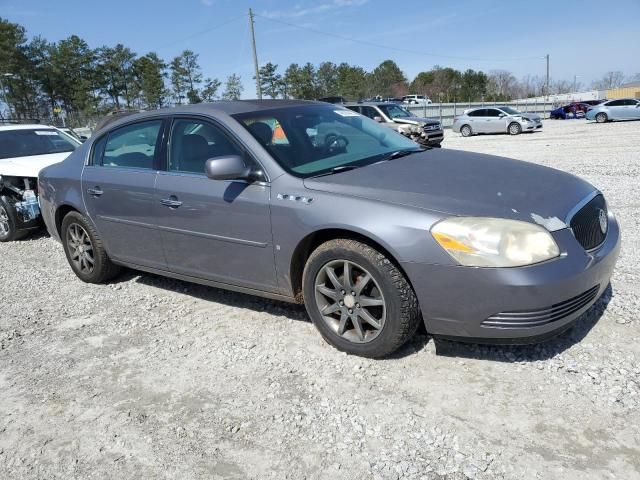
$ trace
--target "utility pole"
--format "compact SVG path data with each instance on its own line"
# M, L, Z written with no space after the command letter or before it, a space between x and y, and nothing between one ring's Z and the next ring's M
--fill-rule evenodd
M255 35L254 26L254 16L251 8L249 8L249 12L250 28L252 40L253 55L255 71L256 88L258 99L262 100L262 95L260 78L256 47Z
M549 54L546 54L546 100L550 99L549 98L550 89L549 88Z

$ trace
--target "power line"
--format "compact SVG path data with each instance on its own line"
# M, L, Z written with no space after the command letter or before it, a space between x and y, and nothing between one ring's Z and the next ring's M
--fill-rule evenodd
M219 24L200 31L194 33L180 39L169 42L156 47L157 50L164 48L175 45L175 44L191 39L218 29L235 21L242 19L244 19L244 15L239 15Z
M313 32L317 34L323 35L336 38L355 43L359 43L365 45L378 48L423 56L452 59L487 62L503 62L523 60L544 59L544 56L493 59L470 57L446 55L420 51L384 45L368 41L345 36L338 34L322 31L317 29L296 24L254 13L254 17L259 17L266 20L296 28Z

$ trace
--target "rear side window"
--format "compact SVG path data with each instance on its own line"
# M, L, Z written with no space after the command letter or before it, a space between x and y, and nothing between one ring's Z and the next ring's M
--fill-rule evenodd
M477 109L479 110L475 110L468 113L468 116L475 117L481 117L486 116L486 109Z
M153 169L155 152L159 142L159 138L162 125L162 120L155 120L129 125L112 131L108 136L102 158L102 165L106 167L115 167L134 168Z
M615 100L607 103L606 105L610 107L615 106L622 106L625 104L623 100Z

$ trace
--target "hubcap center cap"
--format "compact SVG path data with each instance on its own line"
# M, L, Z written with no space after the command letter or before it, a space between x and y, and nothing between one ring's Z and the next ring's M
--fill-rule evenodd
M346 295L344 298L344 302L348 309L349 308L353 308L355 305L356 304L355 297L351 295Z

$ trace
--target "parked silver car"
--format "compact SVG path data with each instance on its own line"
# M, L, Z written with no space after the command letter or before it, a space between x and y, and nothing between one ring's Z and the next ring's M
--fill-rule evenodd
M345 107L362 114L382 124L395 130L419 144L425 146L431 146L440 147L444 137L444 133L439 120L428 118L415 116L414 114L396 103L380 102L359 102L357 103L345 103Z
M421 148L400 134L342 106L315 102L266 100L193 105L126 116L97 133L63 162L43 170L39 184L42 213L51 235L62 242L70 267L83 282L109 282L123 266L208 285L303 304L324 339L342 351L369 357L386 356L411 338L422 320L431 335L520 343L552 336L567 328L606 291L619 251L619 228L601 193L589 183L570 174L526 162L462 151ZM247 326L239 318L237 328L239 339Z
M631 98L619 99L607 101L588 110L585 117L589 120L595 120L599 123L604 123L608 121L621 120L627 120L640 119L640 100Z
M459 133L466 137L476 134L493 133L508 133L512 135L517 135L523 132L530 131L534 131L542 128L542 121L539 115L532 113L523 113L508 106L500 106L496 107L485 107L466 110L463 115L455 117L453 123L452 128L454 132Z

